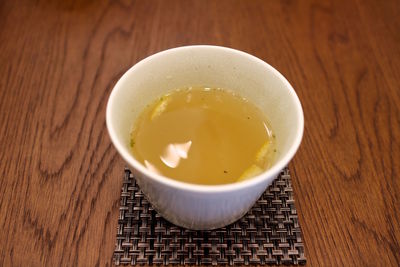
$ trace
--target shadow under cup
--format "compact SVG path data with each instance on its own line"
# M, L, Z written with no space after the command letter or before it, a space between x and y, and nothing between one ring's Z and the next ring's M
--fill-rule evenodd
M213 46L187 46L164 51L151 56L136 64L124 74L115 86L108 101L106 119L111 140L120 154L130 166L140 187L155 209L168 220L178 225L192 229L212 229L224 226L235 221L245 214L294 155L302 139L304 123L302 108L296 93L288 82L279 72L263 61L246 53L228 48ZM276 136L277 155L271 168L257 176L241 182L222 185L196 185L178 181L152 173L134 158L130 150L130 133L134 122L147 105L171 90L192 86L200 86L226 88L235 92L257 106L266 116Z

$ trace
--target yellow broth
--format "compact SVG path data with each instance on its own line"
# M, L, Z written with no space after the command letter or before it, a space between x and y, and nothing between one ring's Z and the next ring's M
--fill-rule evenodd
M228 90L217 88L196 87L179 89L166 94L147 106L135 123L131 135L131 148L134 155L145 167L152 171L176 180L195 184L212 185L232 183L252 177L259 174L268 168L273 162L276 152L275 137L267 120L261 111L252 103Z

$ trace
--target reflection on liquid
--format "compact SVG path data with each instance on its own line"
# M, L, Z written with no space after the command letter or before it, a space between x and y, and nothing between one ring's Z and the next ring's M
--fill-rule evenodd
M272 130L267 126L265 122L263 122L264 127L269 137L272 137Z
M146 168L152 172L157 174L161 174L159 170L152 164L149 161L145 160L144 161Z
M160 156L161 161L166 165L171 168L176 168L179 164L181 159L185 159L188 157L188 153L190 148L192 144L192 141L190 141L183 143L179 143L169 144L165 149L163 155Z

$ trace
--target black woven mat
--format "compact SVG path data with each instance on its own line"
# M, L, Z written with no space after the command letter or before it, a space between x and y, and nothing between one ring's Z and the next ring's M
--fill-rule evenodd
M170 264L213 265L222 264L226 265L273 264L305 264L304 247L301 236L301 231L293 198L290 175L288 169L283 170L279 176L256 203L252 209L240 220L226 227L209 231L195 231L182 228L174 225L164 219L154 211L137 185L129 169L125 169L125 174L122 188L116 247L114 253L115 265L128 264L132 265L145 264L166 265Z

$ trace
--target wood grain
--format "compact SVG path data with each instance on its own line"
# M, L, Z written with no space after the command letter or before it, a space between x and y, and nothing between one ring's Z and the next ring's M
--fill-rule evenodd
M290 166L309 266L400 266L400 2L395 0L303 1L288 0L280 1L98 1L89 0L45 1L5 1L0 1L0 146L0 266L111 266L115 241L120 189L124 164L111 144L105 126L105 106L110 91L123 72L144 57L167 48L191 44L211 44L227 46L246 51L268 62L282 72L294 86L302 102L305 114L305 132L302 145Z

